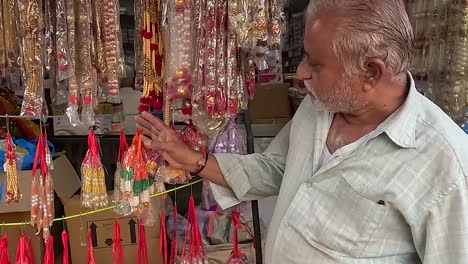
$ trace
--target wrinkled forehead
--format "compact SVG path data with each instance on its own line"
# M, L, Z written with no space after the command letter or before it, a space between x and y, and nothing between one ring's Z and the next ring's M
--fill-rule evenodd
M335 13L325 11L306 17L306 23L304 41L304 49L306 53L313 57L319 58L325 60L335 60L337 59L336 55L333 50L334 41L338 33L339 20Z

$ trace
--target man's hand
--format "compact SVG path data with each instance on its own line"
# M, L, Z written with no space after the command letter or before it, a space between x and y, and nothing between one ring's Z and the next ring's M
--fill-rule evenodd
M191 172L198 170L198 164L200 160L204 159L204 155L196 151L184 142L182 138L171 128L165 125L161 120L150 113L144 112L139 116L135 117L137 125L137 129L141 130L142 134L141 138L146 148L159 152L162 156L172 167L185 170Z

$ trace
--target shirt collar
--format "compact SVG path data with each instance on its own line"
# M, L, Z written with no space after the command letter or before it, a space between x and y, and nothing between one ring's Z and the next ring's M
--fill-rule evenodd
M420 98L421 94L416 89L414 80L409 72L407 72L407 79L409 82L410 88L406 99L402 106L396 111L379 126L394 143L403 148L416 148L416 129L417 119L419 115Z

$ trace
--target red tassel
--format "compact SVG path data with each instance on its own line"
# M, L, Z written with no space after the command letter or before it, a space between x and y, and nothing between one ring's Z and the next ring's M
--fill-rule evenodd
M121 240L120 229L120 225L117 219L114 222L114 239L112 248L112 252L113 264L121 264L123 261L123 254Z
M159 247L160 253L160 254L164 256L164 264L167 264L168 259L167 252L168 251L167 246L167 237L166 220L166 216L164 208L161 212L160 221L160 239L159 244L160 242L160 249Z
M69 248L68 244L69 242L68 235L66 231L63 231L62 234L63 253L62 260L62 264L69 264Z
M192 195L189 199L189 206L188 217L187 222L185 228L185 232L184 245L182 255L182 262L187 261L190 263L194 260L203 263L207 262L206 260L206 256L201 237L196 214L194 199ZM188 252L186 254L185 250L186 246L188 248ZM189 239L188 246L187 243L187 239Z
M173 230L171 242L171 247L170 264L175 264L178 253L178 245L177 228L176 230L177 222L177 205L174 201L173 216Z
M31 258L31 252L28 252L28 249L30 249L30 245L28 245L28 242L24 234L22 234L18 243L16 253L15 260L15 264L33 264L33 262Z
M88 253L87 264L96 264L96 262L94 256L92 241L91 236L91 230L92 229L88 228L87 235Z
M137 254L137 264L148 264L147 246L146 239L145 228L141 221L139 219L138 224L138 237L139 235Z
M10 258L8 250L8 237L9 236L5 235L1 238L0 245L0 264L10 264Z
M45 247L46 247L44 256L43 260L43 264L54 264L54 254L53 237L51 236L50 235L45 243L46 244Z

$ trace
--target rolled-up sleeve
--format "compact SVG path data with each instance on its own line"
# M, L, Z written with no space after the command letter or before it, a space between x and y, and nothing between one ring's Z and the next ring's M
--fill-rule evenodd
M215 184L210 184L215 198L219 205L223 208L229 208L243 201L254 200L271 196L277 195L281 184L285 167L289 145L289 137L291 126L290 121L278 134L269 146L265 152L246 155L220 154L215 155L227 184L231 187L230 189L219 186Z
M436 204L431 207L423 221L417 226L412 228L416 248L424 264L441 263L460 264L468 263L468 186L466 178L463 182L457 186L445 196L440 199Z

